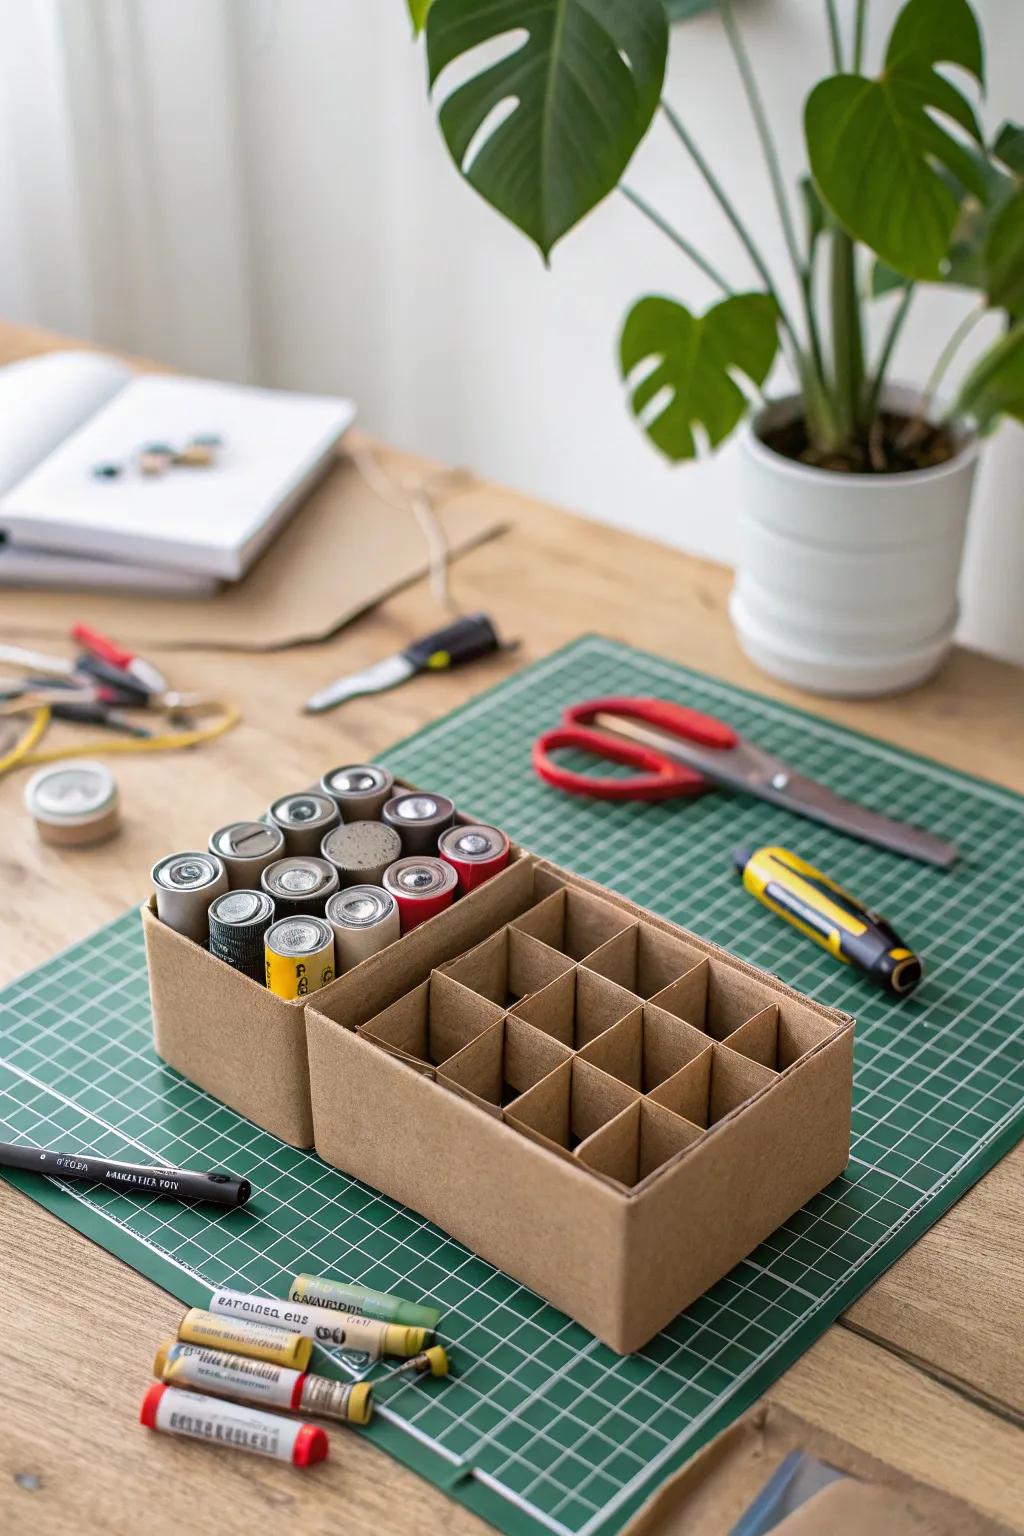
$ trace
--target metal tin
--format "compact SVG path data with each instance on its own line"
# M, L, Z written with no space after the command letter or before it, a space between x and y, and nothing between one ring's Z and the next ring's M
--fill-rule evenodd
M347 823L364 820L377 820L384 805L393 794L394 778L388 770L376 764L350 764L330 769L320 779L320 790L337 802L343 821Z
M39 769L29 780L25 790L25 804L36 823L37 831L43 841L60 846L84 845L101 841L112 835L117 828L119 817L117 784L106 765L92 760L80 759L51 764Z
M362 820L337 826L324 835L320 850L322 857L337 868L341 887L359 884L379 885L385 870L403 855L400 833L379 821Z
M323 835L340 822L340 813L337 805L331 797L316 790L307 790L281 797L271 804L266 818L281 829L284 835L287 856L318 855Z
M398 906L403 934L451 905L454 899L458 878L453 867L441 859L432 857L408 857L398 861L387 870L383 878L384 889L394 896Z
M261 891L239 889L230 891L212 901L209 912L210 953L262 984L265 979L264 938L275 917L275 904L271 897Z
M278 916L310 914L322 917L326 901L339 887L338 873L334 866L322 858L303 856L281 859L268 866L260 877L260 888L273 899Z
M508 864L510 853L509 838L498 829L485 824L454 825L441 835L438 845L438 855L456 869L460 893L465 894L496 874Z
M209 840L209 851L220 857L227 873L230 888L257 889L262 870L284 856L285 844L284 834L280 827L265 821L238 821L220 828L212 834Z
M157 914L162 922L199 943L206 943L209 934L208 909L213 899L228 890L227 875L221 860L209 852L188 851L165 857L153 866L151 877L156 893Z
M334 931L336 968L339 975L385 947L400 936L401 926L397 902L391 893L378 886L367 884L350 887L333 895L326 904L325 917Z
M272 924L265 935L265 978L268 989L277 996L287 999L303 997L319 989L334 979L334 934L329 924L319 917L302 915L280 919Z
M389 800L381 812L381 819L398 831L402 841L403 853L406 857L420 854L431 855L436 853L439 837L453 822L455 811L454 803L447 797L429 792L402 792Z

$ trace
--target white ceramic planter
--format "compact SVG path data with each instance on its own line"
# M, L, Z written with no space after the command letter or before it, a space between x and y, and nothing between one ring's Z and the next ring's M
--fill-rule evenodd
M965 434L956 458L936 467L903 474L861 476L820 470L796 463L766 447L760 434L799 412L799 399L792 397L769 405L745 427L741 458L740 556L729 609L742 647L754 663L773 676L810 691L843 696L875 695L905 690L930 676L948 656L957 619L957 585L978 449L977 440ZM896 387L886 392L887 407L913 411L918 392Z

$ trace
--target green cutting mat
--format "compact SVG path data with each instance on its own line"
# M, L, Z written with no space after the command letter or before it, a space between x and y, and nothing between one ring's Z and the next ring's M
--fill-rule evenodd
M10 987L0 998L0 1135L183 1164L223 1165L251 1178L258 1193L247 1210L221 1214L10 1174L26 1192L188 1304L203 1303L214 1283L279 1293L297 1269L346 1275L382 1289L435 1298L442 1306L459 1373L448 1382L412 1383L387 1400L369 1434L507 1533L612 1536L659 1482L768 1386L873 1279L1012 1146L1023 1128L1024 881L1024 800L756 696L599 638L586 638L505 682L385 755L392 768L500 824L526 845L609 885L858 1017L853 1150L848 1171L636 1356L619 1359L579 1327L409 1212L249 1124L161 1065L152 1052L140 921L132 912ZM713 712L840 792L959 841L963 858L951 874L916 865L750 800L714 793L695 801L612 806L570 799L540 785L529 772L530 742L572 700L619 691L679 698ZM927 979L913 999L896 1007L750 900L729 867L735 843L785 842L872 900L926 956Z

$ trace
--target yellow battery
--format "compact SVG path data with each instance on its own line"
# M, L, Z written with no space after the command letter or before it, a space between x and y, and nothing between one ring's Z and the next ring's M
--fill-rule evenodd
M282 998L292 1000L316 991L335 978L335 946L333 929L324 920L314 916L298 915L281 919L270 926L265 936L266 983L269 991Z
M190 1309L182 1319L178 1329L178 1339L183 1342L254 1358L303 1372L309 1366L313 1345L312 1339L292 1332L285 1332L270 1325L248 1320L216 1316L201 1309Z

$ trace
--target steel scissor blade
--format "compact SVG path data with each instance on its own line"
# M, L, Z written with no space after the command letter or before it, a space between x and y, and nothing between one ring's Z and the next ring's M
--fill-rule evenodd
M941 868L950 868L959 854L955 845L917 827L885 816L839 796L822 783L793 771L781 760L742 739L737 747L726 750L714 749L637 724L622 717L602 714L595 721L602 729L637 740L699 771L715 783L752 795L871 844Z

